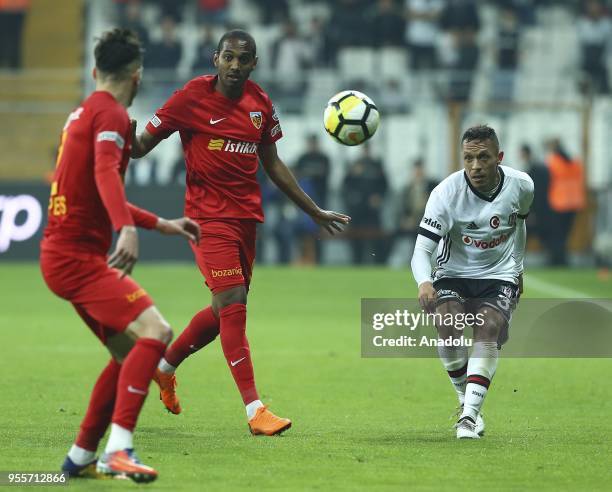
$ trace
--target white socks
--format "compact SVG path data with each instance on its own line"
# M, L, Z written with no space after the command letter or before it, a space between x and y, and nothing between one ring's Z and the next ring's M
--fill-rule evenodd
M448 373L451 381L457 393L460 404L464 403L465 392L467 375L466 368L468 361L468 352L467 347L463 346L456 347L438 346L438 353L443 365Z
M168 363L165 359L165 358L162 357L158 365L158 369L162 372L168 374L172 374L175 372L176 368Z
M495 373L498 360L498 351L496 342L475 342L472 354L468 362L467 377L467 382L465 394L464 408L461 418L468 417L475 421L480 411L491 381Z
M257 409L264 406L262 402L259 400L254 400L254 401L246 405L245 409L246 409L247 418L250 420L255 416Z
M77 465L82 466L91 463L95 458L95 452L80 447L75 444L73 444L68 453L68 457Z
M130 431L118 425L113 423L111 426L111 431L107 445L105 449L105 453L111 453L125 449L133 448L133 433Z

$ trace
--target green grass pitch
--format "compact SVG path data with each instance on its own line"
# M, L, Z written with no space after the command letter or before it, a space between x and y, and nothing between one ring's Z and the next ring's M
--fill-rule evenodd
M280 438L253 438L248 432L243 408L217 341L185 362L178 374L184 414L175 417L164 411L153 387L140 419L135 443L142 460L158 468L161 478L147 490L408 490L610 490L612 479L612 360L502 359L484 407L488 434L479 441L456 441L452 427L455 396L438 360L360 358L360 297L413 297L416 290L409 272L377 269L324 269L256 267L249 304L248 330L260 393L273 411L294 421L293 428ZM68 304L54 297L44 286L36 264L4 264L0 266L0 332L2 379L0 423L0 471L57 470L74 438L92 386L108 357ZM194 265L139 264L134 277L146 288L177 333L210 298ZM549 297L578 291L593 297L612 297L612 283L598 281L594 271L532 271L525 282L526 296ZM125 481L71 482L70 487L77 490L126 490L137 486Z

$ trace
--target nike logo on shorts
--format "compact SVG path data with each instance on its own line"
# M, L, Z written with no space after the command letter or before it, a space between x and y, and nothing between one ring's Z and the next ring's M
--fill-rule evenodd
M231 361L230 363L232 367L236 366L238 364L245 359L246 359L246 356L235 361Z
M127 389L128 391L129 392L142 395L147 395L147 391L142 390L135 388L131 385L129 385Z
M216 119L210 118L210 124L213 125L217 124L217 123L226 119L228 118L226 117L218 119Z

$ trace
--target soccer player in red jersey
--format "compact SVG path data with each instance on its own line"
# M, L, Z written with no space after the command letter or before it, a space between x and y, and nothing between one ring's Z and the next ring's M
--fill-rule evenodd
M348 216L319 208L299 186L292 173L278 156L275 143L282 135L278 117L268 95L255 83L247 79L257 63L255 40L247 33L239 29L225 33L221 38L213 61L218 70L218 75L197 77L178 90L153 117L139 136L134 138L132 157L142 157L176 130L180 133L187 167L187 184L185 214L199 223L202 233L200 244L192 246L197 263L212 294L212 304L196 314L180 336L167 351L156 374L163 402L172 413L180 413L181 409L176 395L174 371L184 359L211 342L220 334L222 350L245 405L250 430L253 434L276 435L291 427L291 420L277 417L259 400L246 332L247 297L255 255L256 224L263 221L260 191L256 176L259 160L274 183L318 224L332 233L351 220Z
M78 314L111 353L112 358L97 380L79 433L61 469L71 476L99 478L104 475L129 477L138 482L148 482L157 478L157 471L139 462L133 450L133 432L155 370L172 336L170 328L144 289L128 276L138 256L138 240L135 225L167 234L181 235L197 243L199 239L199 225L187 218L165 220L126 202L122 179L129 160L132 133L127 108L131 104L140 82L142 57L139 41L131 31L116 29L103 34L95 49L96 67L93 74L96 81L96 90L68 118L63 130L51 191L47 225L41 245L41 269L45 282L56 295L71 302ZM98 445L110 423L111 431L105 452L98 461L95 456ZM113 229L119 232L116 248L107 262Z

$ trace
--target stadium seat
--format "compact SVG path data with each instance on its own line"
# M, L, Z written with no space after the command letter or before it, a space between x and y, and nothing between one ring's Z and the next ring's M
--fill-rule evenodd
M378 63L379 77L385 80L402 78L408 71L407 62L407 56L408 54L406 49L394 47L380 48L378 59Z
M319 119L321 115L326 103L332 95L343 89L339 84L338 77L336 71L331 69L311 69L308 74L309 78L309 85L305 96L304 111Z
M229 8L229 14L232 24L245 26L247 29L251 29L258 23L259 15L259 11L254 2L247 0L233 0L228 2Z
M375 54L375 50L371 48L346 47L341 49L338 55L338 64L341 78L345 81L363 80L367 81L373 79L376 73Z

